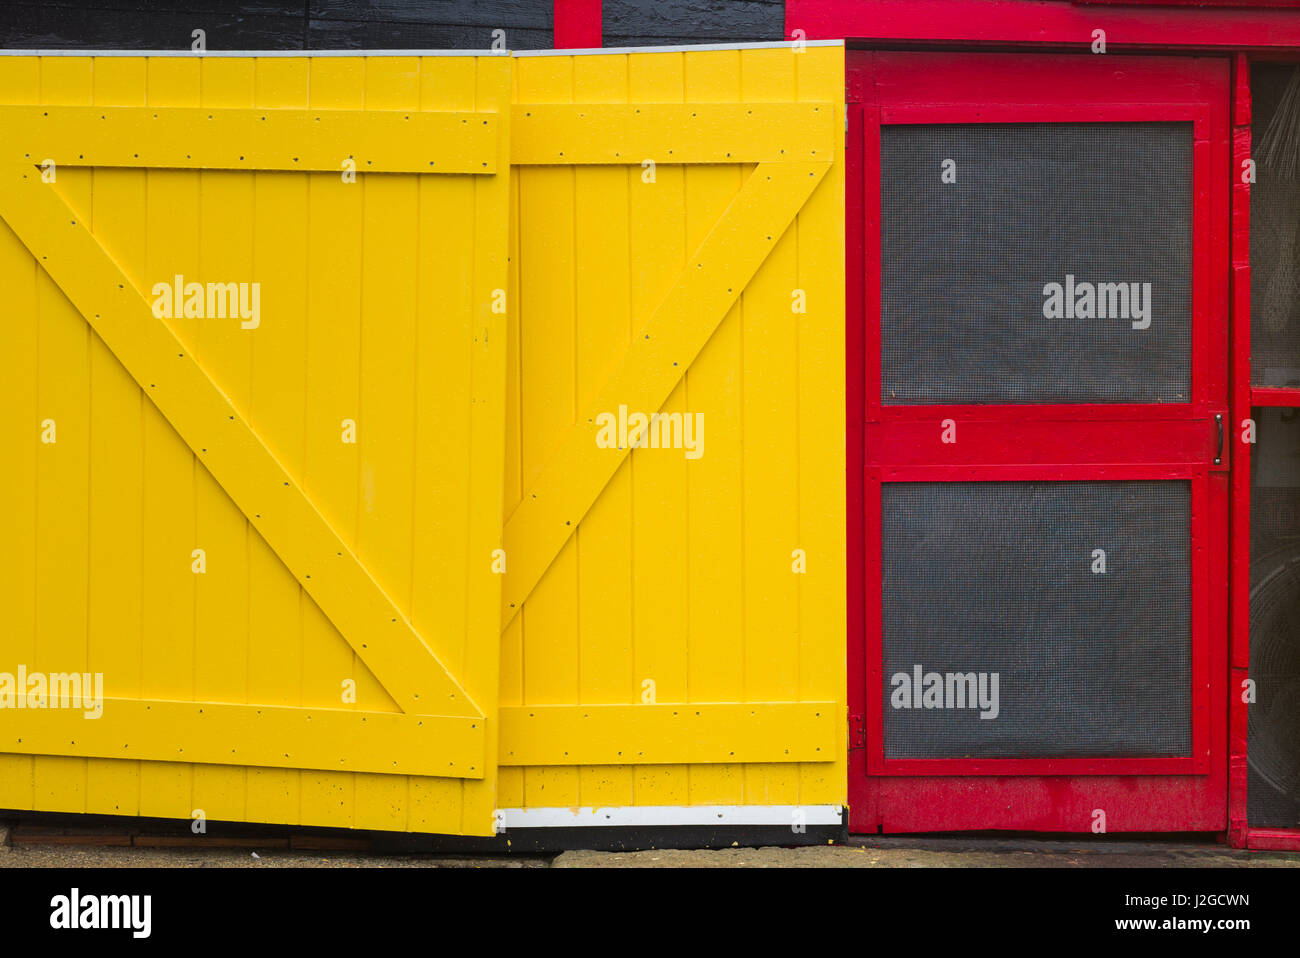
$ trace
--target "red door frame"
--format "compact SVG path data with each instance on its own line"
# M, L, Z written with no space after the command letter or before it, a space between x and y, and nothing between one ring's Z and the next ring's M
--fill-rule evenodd
M1230 614L1229 752L1230 756L1228 842L1235 847L1245 847L1248 842L1247 805L1247 705L1241 693L1248 677L1249 658L1250 522L1250 458L1248 446L1241 444L1243 422L1251 416L1249 217L1250 213L1250 178L1240 175L1252 152L1250 66L1247 56L1240 54L1235 58L1232 115L1233 131L1231 259L1232 315L1232 413L1231 418L1234 458L1232 477L1231 527Z
M603 46L602 0L553 0L553 49L597 49Z
M785 34L791 40L798 29L805 40L846 38L873 42L960 45L1025 45L1040 48L1050 45L1079 50L1088 50L1095 30L1104 30L1108 52L1196 48L1229 52L1300 47L1300 11L1291 0L1282 0L1266 9L1236 9L1226 6L1208 7L1208 0L1182 0L1178 4L1143 5L1141 0L1123 0L1123 5L1066 2L1061 0L827 0L786 0Z
M1093 827L1095 809L1105 809L1110 830L1223 830L1227 825L1226 591L1209 585L1227 580L1228 448L1216 467L1212 414L1227 414L1226 363L1210 360L1227 356L1228 72L1223 62L1078 56L1063 73L1061 55L881 53L848 51L848 215L846 220L850 470L849 521L850 830L859 832L991 829L1086 831ZM1169 406L881 406L878 297L879 117L889 122L970 120L971 107L932 106L956 99L979 105L980 120L1190 119L1197 124L1194 169L1193 397L1173 423ZM1193 583L1193 753L1183 759L884 760L881 736L879 557L879 482L907 479L1082 478L1190 478L1193 488L1194 540L1201 552ZM939 450L939 422L948 417L962 422L963 443ZM1163 422L1159 443L1118 425ZM892 77L905 76L908 90L901 97L888 91ZM1035 69L1051 75L1051 84L1026 82ZM985 465L989 462L1042 462L1034 467ZM1214 106L1188 110L1189 102Z
M1252 387L1250 344L1251 277L1249 256L1250 182L1244 171L1251 156L1251 94L1248 57L1242 53L1236 58L1233 106L1233 214L1232 244L1233 356L1232 416L1234 447L1241 450L1233 469L1231 590L1232 598L1232 623L1230 711L1231 768L1229 842L1236 847L1300 851L1300 829L1250 827L1247 809L1247 748L1248 710L1243 693L1249 676L1251 464L1248 445L1243 442L1245 422L1253 416L1252 407L1300 407L1300 389ZM1294 50L1288 59L1296 60Z

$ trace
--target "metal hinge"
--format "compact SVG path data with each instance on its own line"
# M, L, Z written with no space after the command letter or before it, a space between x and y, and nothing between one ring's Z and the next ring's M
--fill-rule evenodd
M864 717L859 714L852 714L850 717L850 740L849 744L850 750L853 750L865 748L865 724Z

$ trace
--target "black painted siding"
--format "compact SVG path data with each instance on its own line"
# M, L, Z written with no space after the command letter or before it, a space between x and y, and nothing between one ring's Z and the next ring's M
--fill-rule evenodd
M676 44L769 41L781 41L784 34L784 0L603 0L603 46L649 46Z
M552 0L282 0L53 0L46 3L0 0L0 49L115 49L188 50L194 28L205 30L207 50L456 49L489 49L496 29L504 30L508 49L550 49L553 45Z
M553 47L552 0L309 0L310 15L309 40L310 49L386 49L419 47L429 49L490 49L494 30L504 30L506 48L515 50L546 49Z

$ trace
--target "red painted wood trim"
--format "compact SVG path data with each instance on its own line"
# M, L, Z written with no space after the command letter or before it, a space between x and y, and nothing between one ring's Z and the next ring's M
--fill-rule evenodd
M1249 390L1248 398L1250 406L1278 407L1287 408L1300 407L1300 388L1274 387L1256 387ZM1250 280L1249 265L1234 267L1242 272L1239 295L1244 301L1245 316L1249 317L1249 284ZM1248 335L1244 347L1244 355L1249 356L1249 340ZM1249 373L1248 363L1245 373ZM1245 331L1249 333L1248 323Z
M1209 7L1293 7L1296 0L1071 0L1079 6L1096 5L1160 6L1169 7L1181 7L1191 9L1203 9Z
M1300 10L1293 6L1267 9L1186 8L1078 5L1056 0L868 0L786 0L786 37L795 29L803 30L807 39L848 39L936 42L959 44L1003 44L1066 45L1087 51L1095 29L1105 29L1108 50L1143 48L1160 49L1183 46L1210 49L1300 47Z
M846 231L848 278L849 413L864 416L862 434L849 433L850 581L849 585L850 829L855 832L1012 828L1088 832L1096 809L1106 811L1109 830L1224 830L1228 822L1228 596L1221 584L1229 579L1229 464L1211 465L1215 415L1229 413L1228 345L1230 238L1229 82L1224 63L1153 58L1011 54L942 54L848 51L850 120ZM1000 121L1047 108L1055 121L1127 117L1135 110L1195 122L1194 189L1193 391L1188 404L1155 406L883 406L881 400L879 313L880 257L879 135L881 122L988 121L987 104L998 104ZM1188 478L1193 484L1193 747L1182 759L998 760L884 760L882 735L880 495L882 482L1035 478L1082 479L1104 477ZM961 444L936 450L941 418L959 419L967 430Z
M553 0L553 33L555 49L589 49L600 48L603 42L602 19L602 0Z
M878 296L877 286L868 291L868 278L875 271L867 258L866 228L873 223L878 235L879 197L879 139L878 114L869 65L873 53L853 53L853 60L845 64L849 127L846 138L846 391L848 422L847 476L849 548L847 557L848 579L848 634L847 667L850 737L848 771L849 829L855 833L876 832L882 826L867 779L866 744L874 733L869 730L866 708L866 623L873 607L878 621L880 613L879 590L868 587L879 582L879 552L871 559L866 551L866 541L878 541L879 506L877 501L870 529L865 469L865 421L868 384L866 378L867 296ZM868 134L874 136L869 146L863 139Z
M1256 850L1300 851L1300 830L1253 828L1245 831L1243 844L1234 847L1245 847Z
M865 627L864 584L871 581L866 572L864 546L864 438L865 400L864 385L866 269L863 230L865 194L865 174L863 168L863 89L854 86L852 73L847 94L847 117L845 182L846 320L846 467L847 673L849 713L848 795L850 826L853 831L875 831L875 820L867 804L866 785L865 660Z
M1099 417L1097 421L1078 421L1088 407L1078 407L1071 417L1044 421L1020 420L1004 414L1005 407L998 407L998 418L987 417L993 407L957 407L962 412L933 413L918 422L869 422L866 431L870 465L885 466L884 481L906 481L898 477L921 466L951 469L953 480L973 479L978 472L990 470L986 463L1037 463L1037 467L1007 465L999 478L1011 481L1029 477L1016 471L1040 473L1043 466L1053 466L1058 479L1112 478L1124 468L1123 464L1157 467L1211 463L1217 451L1217 426L1210 417L1171 422L1153 419ZM956 425L960 442L942 443L943 421L950 420ZM1225 454L1228 446L1227 423L1223 423Z
M1230 564L1229 803L1228 841L1234 848L1247 845L1247 705L1241 699L1242 684L1248 676L1249 654L1250 533L1250 451L1241 441L1243 420L1251 416L1249 216L1250 210L1250 183L1243 182L1242 167L1251 154L1251 95L1248 57L1239 54L1234 60L1233 147L1231 206L1231 241L1232 411L1228 444L1232 466ZM1300 390L1295 392L1300 405Z

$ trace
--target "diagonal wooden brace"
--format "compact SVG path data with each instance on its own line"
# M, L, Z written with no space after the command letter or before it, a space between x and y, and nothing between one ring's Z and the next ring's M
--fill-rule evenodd
M438 659L402 613L164 321L154 316L149 303L72 210L31 164L0 165L0 215L28 249L236 504L402 709L407 713L482 717L481 711Z
M502 628L509 624L630 451L596 445L597 415L617 410L621 403L635 410L659 410L828 170L830 162L767 162L758 164L734 199L699 247L625 353L619 366L578 421L568 429L558 450L507 521L503 538L509 563L502 594Z

